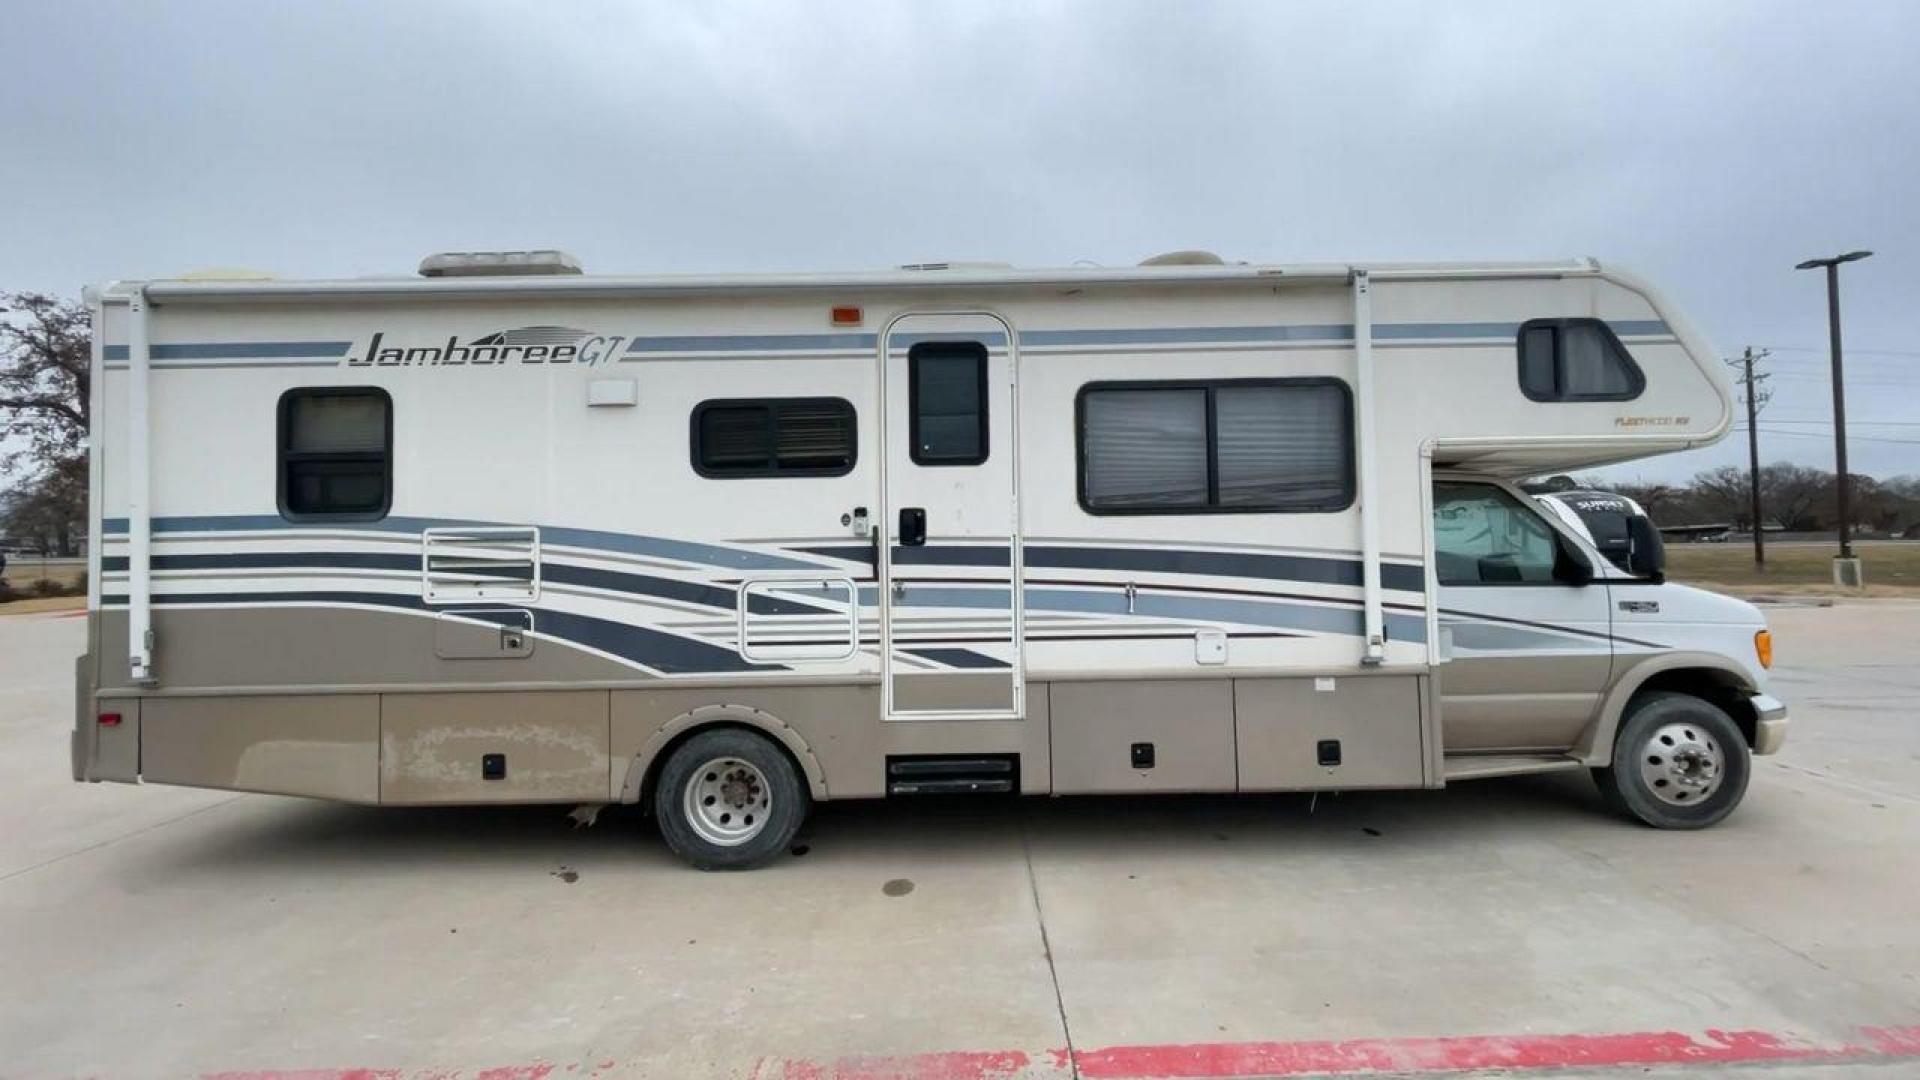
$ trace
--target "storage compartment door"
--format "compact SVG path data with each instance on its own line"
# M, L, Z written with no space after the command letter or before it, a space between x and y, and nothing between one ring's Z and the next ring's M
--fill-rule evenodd
M1423 676L1341 676L1236 680L1234 706L1240 789L1244 791L1329 789L1410 788L1423 786L1422 712L1425 689Z

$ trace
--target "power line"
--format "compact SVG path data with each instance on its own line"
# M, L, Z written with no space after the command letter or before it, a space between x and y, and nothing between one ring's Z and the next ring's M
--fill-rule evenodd
M1832 428L1831 419L1767 417L1767 422L1771 424L1776 423L1814 425L1821 425ZM1908 427L1920 427L1920 421L1855 420L1850 418L1849 425L1862 425Z
M1830 432L1799 431L1782 428L1775 428L1763 424L1757 429L1762 433L1790 437L1815 438L1828 439ZM1883 436L1849 435L1849 441L1867 441L1911 445L1920 445L1920 439L1908 439ZM1746 427L1742 425L1731 429L1737 431L1746 431Z
M1903 386L1920 385L1920 376L1906 378L1851 378L1846 380L1848 385ZM1811 371L1780 371L1772 373L1785 378L1830 381L1830 375L1824 372Z
M1920 351L1908 350L1867 349L1850 347L1846 350L1850 353L1903 357L1920 357ZM1805 347L1772 345L1763 347L1772 351L1803 352L1825 355L1829 353L1829 349L1825 347Z

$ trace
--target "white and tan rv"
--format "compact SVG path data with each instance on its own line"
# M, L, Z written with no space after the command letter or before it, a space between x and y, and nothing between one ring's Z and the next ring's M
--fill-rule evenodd
M1751 758L1781 744L1787 713L1765 688L1771 643L1751 605L1662 582L1658 534L1638 527L1624 568L1518 489L1517 480L1713 443L1728 430L1732 403L1713 350L1649 285L1601 264L1245 265L1190 253L1129 268L1038 270L940 263L875 273L621 277L586 275L560 253L436 256L404 280L122 282L95 291L89 649L79 662L73 775L399 805L644 802L674 850L699 867L751 866L787 846L812 801L968 791L1044 794L1435 788L1466 778L1590 768L1609 799L1650 825L1695 828L1721 819L1744 795Z

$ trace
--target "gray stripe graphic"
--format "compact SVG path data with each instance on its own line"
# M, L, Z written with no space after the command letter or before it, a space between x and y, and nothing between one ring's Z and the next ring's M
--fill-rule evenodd
M155 361L174 360L253 359L276 358L343 358L352 346L351 341L269 341L260 342L180 343L152 344L149 348L150 358ZM130 360L128 345L103 345L103 359L109 362Z
M1048 347L1310 342L1349 342L1355 337L1353 323L1322 324L1019 330L1017 340L1023 349ZM832 334L691 335L638 338L627 347L628 355L653 353L836 350L865 351L877 347L877 335L870 333ZM1378 323L1373 328L1377 340L1516 338L1520 322L1452 322ZM898 333L889 343L901 348L928 341L959 340L980 341L992 346L1005 345L1005 334L954 332ZM1673 330L1661 320L1612 320L1607 324L1621 337L1668 336Z
M625 350L629 354L688 352L722 352L808 350L871 350L877 347L877 335L870 333L830 333L823 334L707 335L643 337L634 339Z
M783 665L748 662L735 651L652 629L535 606L537 634L593 648L665 674L690 674L787 670ZM430 609L418 597L387 593L338 591L239 593L161 593L152 598L159 606L306 604L355 604L437 614L483 617L468 609ZM102 606L126 606L126 596L102 596Z
M416 555L363 552L248 552L205 554L166 554L153 556L152 563L155 570L338 569L361 569L421 572L421 558ZM543 560L541 574L544 584L569 585L633 595L651 596L729 611L737 610L737 591L733 588L627 572L613 571ZM792 599L756 594L749 597L749 612L768 615L831 614L832 609ZM102 556L102 573L124 572L129 564L126 556ZM527 575L498 574L503 580L527 580Z
M1358 560L1299 555L1156 548L1103 547L1030 543L1022 547L1024 568L1057 568L1142 571L1181 575L1207 575L1360 587L1363 568ZM895 565L1007 567L1010 553L1005 546L939 544L894 548L892 559ZM1426 583L1424 565L1382 562L1380 571L1383 588L1422 594ZM872 545L834 545L792 549L804 553L872 566Z
M1021 347L1109 345L1157 345L1274 342L1352 341L1353 324L1272 325L1029 330L1018 332ZM816 334L698 335L639 337L628 344L628 356L680 352L868 351L878 346L876 333L853 332ZM265 341L253 342L157 343L150 347L150 358L157 362L181 360L342 358L351 350L352 341ZM1510 338L1517 335L1519 322L1419 323L1375 323L1374 336L1380 339ZM937 340L971 340L1004 346L1005 334L999 333L934 332L896 335L892 344L903 346ZM1673 330L1661 320L1609 320L1608 325L1621 337L1669 336ZM127 344L103 345L103 359L111 364L129 361Z
M577 528L540 526L542 544L616 551L732 569L775 569L820 570L821 563L760 552L680 540ZM277 531L341 531L396 534L410 540L418 540L417 533L428 528L497 527L508 523L456 519L392 516L373 522L329 522L322 526L289 522L278 515L162 516L152 521L154 533ZM128 525L126 518L106 518L101 531L109 538L124 538Z
M1364 615L1357 601L1330 601L1331 606L1249 599L1173 596L1149 593L1136 594L1130 611L1127 597L1118 590L1102 591L1029 586L1024 592L1025 610L1079 612L1125 617L1169 618L1198 622L1222 622L1353 636L1364 633ZM914 585L897 602L899 606L997 610L1010 609L1010 590L999 587L964 588ZM1384 617L1389 639L1404 642L1425 642L1425 618L1389 612ZM862 588L862 604L873 602L872 589Z
M1609 647L1607 640L1554 634L1512 626L1478 622L1447 621L1442 624L1450 629L1454 645L1459 648L1481 651L1607 651Z

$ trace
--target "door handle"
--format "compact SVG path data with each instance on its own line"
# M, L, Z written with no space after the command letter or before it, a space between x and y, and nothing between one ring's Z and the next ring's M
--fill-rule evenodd
M926 542L927 534L925 509L917 507L904 507L899 510L898 527L898 542L902 547L923 546Z

